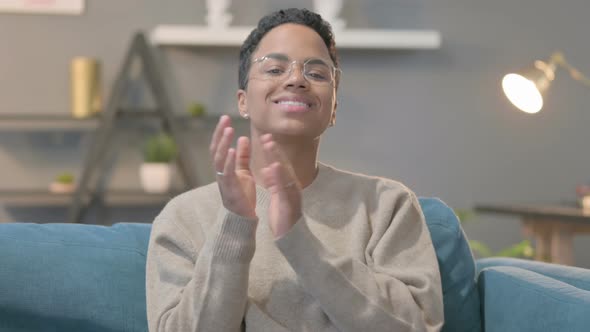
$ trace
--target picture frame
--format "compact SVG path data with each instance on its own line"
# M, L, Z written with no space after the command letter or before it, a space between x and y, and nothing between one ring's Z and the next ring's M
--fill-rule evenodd
M84 12L85 2L84 0L0 0L0 13L36 14L51 14L74 15L79 15Z

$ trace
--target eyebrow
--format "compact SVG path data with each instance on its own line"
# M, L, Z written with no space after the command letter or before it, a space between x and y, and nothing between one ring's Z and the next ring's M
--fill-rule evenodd
M308 60L310 64L315 64L326 65L330 65L324 59L318 58L309 58L311 59L306 59L307 62Z
M270 53L260 58L270 58L274 59L287 61L291 61L291 59L288 55L281 53ZM326 60L321 58L315 57L312 57L304 59L304 61L312 60L311 63L313 64L317 63L322 64L329 64Z
M279 60L285 60L287 61L291 59L285 54L281 53L271 53L264 56L263 57L276 59Z

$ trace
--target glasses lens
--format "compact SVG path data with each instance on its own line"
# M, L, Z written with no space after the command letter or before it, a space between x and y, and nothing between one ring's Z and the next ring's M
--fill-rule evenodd
M312 83L322 85L326 85L331 83L333 79L333 71L332 67L320 59L311 59L305 62L304 69L304 76Z
M264 57L256 61L257 70L259 79L272 80L280 81L285 79L290 75L294 62L285 59L270 57ZM318 85L328 85L332 83L334 74L334 68L321 59L308 59L303 65L303 75L310 83Z
M289 71L290 64L288 60L266 57L261 59L258 63L259 69L259 73L263 79L281 79L286 77Z

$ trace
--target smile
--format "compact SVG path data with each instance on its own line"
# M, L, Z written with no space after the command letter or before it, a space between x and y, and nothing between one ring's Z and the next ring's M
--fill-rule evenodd
M305 102L289 100L281 100L279 101L275 101L275 104L279 105L279 109L285 112L292 113L299 113L306 112L310 110L311 110L311 104L305 103Z
M311 107L311 105L303 102L293 101L279 101L275 102L275 103L283 105L289 105L305 107Z

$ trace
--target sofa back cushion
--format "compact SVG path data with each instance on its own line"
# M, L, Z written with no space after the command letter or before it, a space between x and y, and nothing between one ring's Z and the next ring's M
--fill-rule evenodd
M9 223L0 225L0 330L17 331L143 331L147 331L147 323L145 297L145 264L150 228L149 224L118 224L111 227L88 225Z
M565 283L583 290L590 291L590 269L571 266L566 267L565 269L563 265L554 264L538 261L526 260L517 258L503 257L490 257L477 260L476 265L479 272L488 267L508 266L521 268L526 270L535 272L542 275Z
M458 219L453 211L439 199L423 197L419 199L431 236L438 260L442 284L444 307L445 322L442 332L461 331L477 332L482 330L482 323L480 311L480 302L478 290L476 283L476 270L473 256Z

